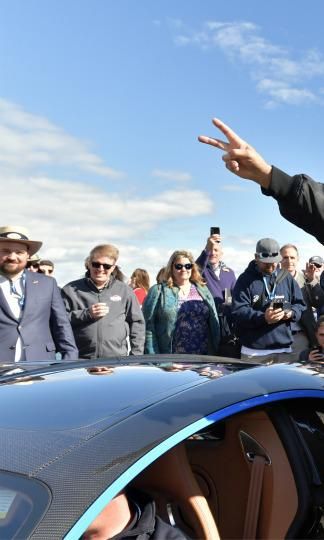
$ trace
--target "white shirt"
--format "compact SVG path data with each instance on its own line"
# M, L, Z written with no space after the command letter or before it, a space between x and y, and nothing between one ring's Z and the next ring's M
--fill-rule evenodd
M252 349L248 347L242 345L241 349L241 353L246 355L253 356L265 356L270 354L281 353L289 353L293 352L291 347L274 349L269 350L257 349Z
M23 272L12 280L9 279L4 276L0 275L0 288L1 288L5 298L14 317L18 320L20 320L22 313L22 308L20 304L20 298L24 295L23 276ZM20 337L18 337L15 347L15 362L17 362L25 360L25 355L24 350L22 345L22 341ZM12 291L11 283L14 284L15 289L18 293L13 295Z

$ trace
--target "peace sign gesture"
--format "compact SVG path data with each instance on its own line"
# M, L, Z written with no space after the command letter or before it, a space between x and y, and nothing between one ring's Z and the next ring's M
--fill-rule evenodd
M242 139L228 126L215 117L212 122L227 138L228 142L219 139L206 136L199 136L198 140L203 143L208 144L226 152L222 158L229 170L238 176L246 179L250 179L256 182L263 188L268 188L270 184L272 167L257 153L255 149Z

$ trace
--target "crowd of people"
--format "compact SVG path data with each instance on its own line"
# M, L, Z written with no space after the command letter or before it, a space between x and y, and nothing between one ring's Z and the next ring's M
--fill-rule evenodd
M296 245L287 243L281 247L273 237L260 239L246 269L237 279L233 271L223 260L222 238L219 232L210 234L202 251L196 261L188 250L176 250L156 276L156 284L150 287L149 275L143 267L135 269L128 282L118 265L119 249L110 244L95 245L86 258L84 277L70 282L60 289L53 278L54 264L48 260L42 260L37 253L42 243L29 239L28 232L20 227L0 226L0 362L52 360L61 355L62 359L94 359L127 355L156 354L185 354L239 357L245 360L267 363L300 361L321 364L324 347L324 292L321 284L324 261L318 254L311 257L303 271L298 268L299 254Z
M53 276L54 264L49 260L42 260L37 254L43 242L30 239L27 230L21 227L3 226L0 231L0 361L4 363L58 359L97 358L126 355L185 353L199 355L215 354L267 363L297 360L321 364L324 358L324 261L320 255L311 256L304 272L298 269L299 249L289 242L281 247L274 238L259 239L248 267L237 279L233 272L223 261L222 240L218 230L212 231L202 252L196 261L188 250L176 250L155 278L157 283L150 287L147 270L140 268L134 269L128 285L117 263L119 252L116 246L105 244L95 246L85 260L85 275L59 289ZM222 150L226 168L241 178L253 180L260 186L263 194L274 198L278 203L280 212L285 218L316 237L322 243L324 239L324 186L305 175L290 176L271 165L250 145L219 119L212 122L228 140L199 135L199 141Z

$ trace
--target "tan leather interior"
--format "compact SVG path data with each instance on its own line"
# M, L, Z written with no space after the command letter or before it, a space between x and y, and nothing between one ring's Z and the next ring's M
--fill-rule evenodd
M297 512L298 500L296 488L289 462L281 442L267 414L261 411L237 415L226 422L225 438L221 441L191 440L187 442L187 449L190 463L205 496L214 515L222 539L242 539L249 486L251 469L251 463L246 459L240 442L239 435L240 430L247 432L259 442L270 456L272 464L265 467L260 512L258 523L257 538L266 540L275 539L284 539L287 531Z
M162 510L171 505L176 524L191 538L214 540L242 539L251 473L251 464L246 457L241 444L239 433L243 430L256 440L270 456L271 465L265 465L257 533L257 538L265 540L284 539L288 529L296 514L298 505L298 497L293 475L284 448L270 419L265 411L254 411L234 416L226 421L224 438L216 440L193 438L182 443L162 456L152 464L133 481L134 485L152 493L157 503L158 513L165 519Z
M189 534L190 537L205 540L219 540L219 534L213 517L206 500L202 493L189 464L184 443L180 444L163 455L145 470L141 474L133 483L136 487L144 489L153 494L159 511L162 505L171 504L174 512L177 516L176 524Z

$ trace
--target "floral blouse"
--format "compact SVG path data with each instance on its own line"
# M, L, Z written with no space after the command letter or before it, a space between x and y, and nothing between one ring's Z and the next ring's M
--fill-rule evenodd
M208 354L208 327L209 309L195 287L192 283L188 296L185 298L179 298L178 305L178 314L172 342L172 352L182 354L197 354L204 355Z

